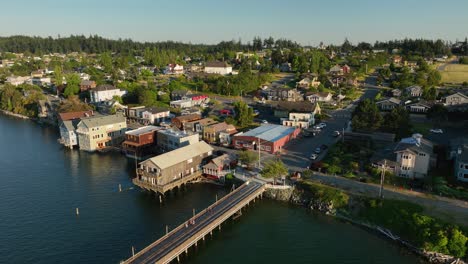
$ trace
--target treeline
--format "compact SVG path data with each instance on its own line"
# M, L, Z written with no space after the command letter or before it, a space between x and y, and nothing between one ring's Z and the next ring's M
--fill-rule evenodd
M416 55L430 57L445 55L451 55L451 50L450 45L441 40L409 39L402 40L394 40L386 42L379 42L377 41L374 45L374 49L383 49L390 52L394 49L399 49L403 55Z

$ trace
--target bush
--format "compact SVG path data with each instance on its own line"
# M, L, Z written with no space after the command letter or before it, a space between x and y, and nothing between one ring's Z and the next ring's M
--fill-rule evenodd
M300 186L302 189L310 193L314 199L320 200L324 202L332 202L335 208L343 208L348 205L349 197L346 193L338 189L321 184L308 181L305 181L300 184Z

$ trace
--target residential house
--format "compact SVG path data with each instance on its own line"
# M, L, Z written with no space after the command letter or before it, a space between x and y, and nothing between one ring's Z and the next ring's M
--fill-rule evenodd
M189 122L201 119L201 115L197 114L191 114L187 115L184 115L172 118L172 120L171 121L174 126L179 129L183 129L184 124L185 122Z
M408 87L405 90L408 96L415 97L421 97L422 95L423 90L421 86L415 85Z
M393 58L393 63L397 65L400 65L402 62L402 57L398 55L395 55Z
M199 133L190 133L182 131L178 131L170 129L165 130L158 130L157 135L157 145L163 152L169 151L185 146L199 142Z
M8 78L7 76L5 83L8 83L12 85L17 86L25 83L31 79L31 77L27 76L9 76Z
M239 133L234 136L232 140L233 146L237 149L247 149L264 151L272 154L280 152L284 145L291 140L297 137L300 132L299 128L290 127L282 126L283 125L266 124L244 133Z
M120 97L126 94L126 91L122 90L111 85L100 85L90 91L90 98L91 103L97 103L105 101L112 100L114 96L116 96Z
M168 64L165 69L164 72L164 74L177 75L179 75L184 73L184 67L182 65L176 64Z
M92 110L88 110L84 111L79 111L73 112L59 113L58 115L58 119L59 123L62 122L66 121L75 120L88 117L94 116L94 111Z
M414 103L413 103L406 105L406 107L410 112L417 113L426 113L430 108L429 104L428 104L424 102L416 102Z
M465 182L468 182L468 138L467 137L463 138L459 138L451 141L451 157L454 161L454 173L457 180Z
M144 106L137 106L133 107L127 107L126 111L125 109L125 114L128 119L141 119L142 117L142 112L143 112L148 109Z
M122 144L123 151L127 157L132 158L139 160L142 160L156 153L157 143L156 145L157 135L157 131L164 129L165 128L153 126L145 126L136 129L125 132L125 140Z
M272 88L267 89L263 92L267 95L267 100L281 101L279 100L288 101L303 101L303 97L302 93L295 88L294 88L293 88L272 87Z
M343 75L344 73L344 69L340 65L336 65L332 67L331 67L329 71L329 74L332 75Z
M395 89L391 90L391 95L394 97L400 97L402 95L402 91L398 89Z
M221 123L214 124L207 126L206 125L203 129L203 140L204 140L208 143L213 144L220 143L218 144L229 146L233 137L231 136L238 132L237 131L235 127L233 125L223 122Z
M34 78L42 78L44 75L44 71L42 70L35 70L37 71L32 71L31 73L31 77Z
M225 62L215 61L211 61L213 62L207 62L205 65L204 72L208 74L217 74L224 75L231 74L232 72L232 66L229 65Z
M33 77L33 78L28 80L28 84L29 83L33 85L42 86L49 86L53 83L52 82L50 77L40 77L42 78L37 77Z
M306 98L307 100L313 103L318 102L330 102L332 99L332 94L329 92L318 92L320 93L316 93L306 96Z
M69 120L61 122L61 123L59 127L60 135L59 143L63 145L72 149L73 147L78 145L78 139L76 134L76 130L77 124L80 120Z
M385 99L376 103L376 104L382 112L383 111L390 111L397 107L401 105L401 100L392 97L392 98Z
M433 143L421 137L424 137L420 134L415 134L408 138L403 138L397 145L394 150L396 157L396 161L398 165L396 171L396 175L402 177L413 179L421 179L427 176L429 168L433 162L432 160L433 154Z
M201 136L204 128L211 125L219 123L211 118L204 118L202 119L196 120L183 123L183 130L185 131L189 131L199 133Z
M468 104L468 96L465 95L459 92L456 92L456 93L446 96L442 98L442 101L445 106L456 106L466 104Z
M195 144L186 146L151 158L139 163L139 168L137 172L137 178L133 181L136 185L146 189L150 188L164 194L167 190L172 189L172 183L177 182L184 183L184 178L189 180L201 174L202 166L212 154L214 148L202 141Z
M151 108L146 108L142 109L141 114L141 118L145 123L152 124L157 124L161 122L163 122L169 119L170 117L170 113L169 109L160 107L149 107Z
M88 91L88 90L96 88L96 82L94 81L86 80L82 80L80 84L80 90L81 92Z
M170 107L175 108L179 108L181 109L188 108L192 107L192 100L188 99L184 100L180 100L172 101L170 103Z
M84 118L78 123L76 132L78 135L78 139L80 150L91 151L91 152L111 146L119 145L123 141L125 132L127 129L126 117L119 115L109 115L107 116L100 116Z
M237 163L237 159L234 154L228 154L226 153L213 159L203 166L203 173L209 178L217 179L221 179L225 177L226 174L230 173L231 169L231 168L235 168Z
M319 82L317 76L310 77L312 78L307 77L296 83L296 86L299 88L308 89L311 87L315 87L315 88L319 86L320 84L320 80Z

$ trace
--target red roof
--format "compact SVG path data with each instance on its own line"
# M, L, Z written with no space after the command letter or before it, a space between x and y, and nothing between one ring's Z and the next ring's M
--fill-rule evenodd
M90 110L86 111L71 112L65 113L59 113L59 118L61 121L65 121L77 119L93 115L93 110Z

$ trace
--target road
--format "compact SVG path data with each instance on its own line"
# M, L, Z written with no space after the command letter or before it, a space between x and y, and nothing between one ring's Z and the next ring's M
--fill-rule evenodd
M468 202L431 195L419 192L391 187L386 186L383 193L385 198L403 200L418 204L424 207L426 213L432 216L444 219L447 221L454 222L468 227ZM315 173L312 177L313 180L348 191L348 192L359 195L364 195L372 197L378 197L379 193L379 184L364 183L338 176L332 176L319 174Z
M327 127L323 129L321 133L314 137L305 137L296 139L287 144L282 151L281 160L289 167L290 171L301 171L310 165L310 157L314 152L314 150L324 144L329 147L336 143L339 139L332 136L334 131L341 131L345 128L346 129L347 125L351 118L351 114L357 103L357 101L344 109L336 110L331 113L331 118L326 121ZM366 89L360 100L371 98L375 98L379 90L377 89ZM319 156L317 160L320 160L324 156L326 152L322 152Z
M175 253L173 251L179 247L189 242L191 238L204 229L208 227L216 220L228 212L240 202L250 196L262 187L261 183L251 182L241 186L234 192L230 194L211 207L207 210L186 222L171 232L165 237L155 242L125 262L126 263L155 263L162 260L166 255ZM193 223L189 222L193 219Z

